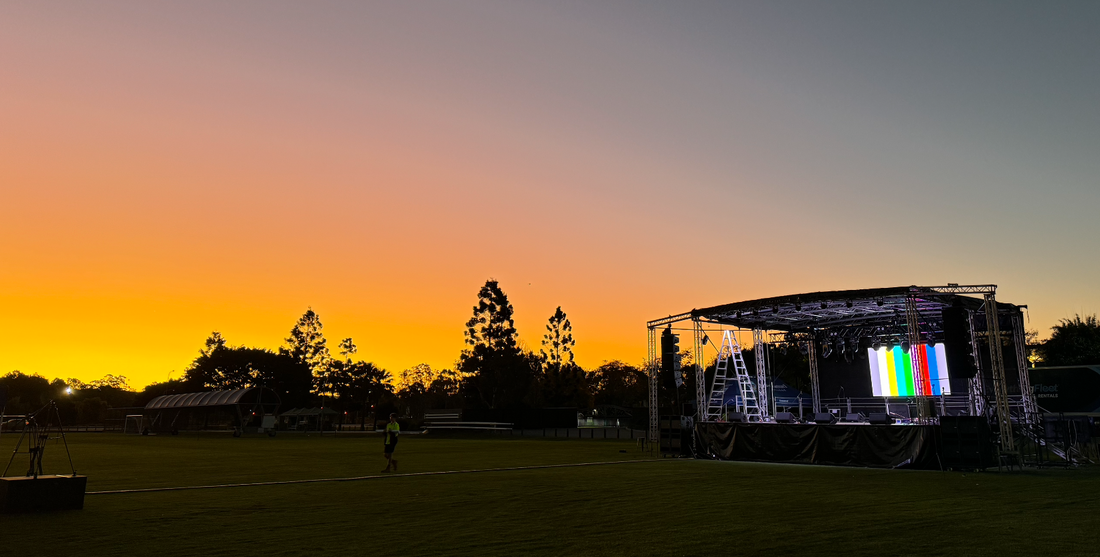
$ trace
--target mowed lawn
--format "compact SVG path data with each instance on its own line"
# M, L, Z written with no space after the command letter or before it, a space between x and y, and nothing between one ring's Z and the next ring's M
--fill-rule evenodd
M392 476L355 481L122 494L89 494L83 511L30 515L0 515L0 555L749 555L1100 555L1100 469L970 473L919 472L647 458L630 440L500 439L444 439L409 435L397 447L401 473L638 460L621 464L440 475ZM383 466L380 436L292 436L235 438L218 434L148 437L107 434L73 434L68 437L78 471L89 476L89 491L376 475ZM63 447L50 443L47 472L65 470ZM17 436L0 437L0 451L5 465ZM22 473L26 455L17 456L15 472Z

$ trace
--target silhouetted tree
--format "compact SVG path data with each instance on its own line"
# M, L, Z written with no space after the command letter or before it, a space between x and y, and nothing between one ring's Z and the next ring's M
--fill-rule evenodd
M429 386L434 380L437 374L428 364L422 363L410 368L408 368L399 373L396 378L398 392L414 389L420 392L426 392Z
M274 352L264 349L244 347L229 347L219 334L210 336L221 340L215 343L208 339L199 355L185 371L184 382L191 387L209 390L221 390L265 386L278 392L283 409L308 405L312 383L312 373L307 364L288 354Z
M461 377L459 373L449 369L444 369L437 373L429 386L427 391L428 401L426 408L435 409L448 409L461 407L462 400L460 391L461 383Z
M1095 315L1090 315L1083 318L1079 315L1075 315L1073 319L1063 319L1052 328L1052 337L1042 343L1038 351L1043 366L1089 365L1100 364L1100 322Z
M393 391L390 385L392 378L389 372L368 362L359 361L346 367L349 379L347 395L347 400L350 405L355 405L354 409L361 412L361 416L365 418L376 413L377 407L384 400L393 396ZM342 400L345 395L341 394Z
M91 382L87 385L92 388L111 388L128 391L131 390L128 380L125 376L107 374L102 378Z
M548 368L559 368L563 365L574 363L573 349L575 341L572 335L572 326L565 312L558 306L554 314L549 318L545 333L542 340L542 347L540 351L544 364Z
M465 332L467 348L460 356L459 369L465 376L462 387L467 401L474 406L494 409L524 406L531 391L534 373L529 359L523 353L518 344L513 318L513 309L508 299L495 280L489 279L479 291L479 302L473 309L473 316L467 323Z
M200 355L208 355L217 349L226 347L226 341L221 333L217 331L213 331L209 337L204 342L204 348L200 350Z
M593 394L594 403L599 406L606 405L612 405L626 407L639 407L647 405L648 395L648 380L644 370L617 360L603 363L588 375L588 384Z
M340 354L344 357L347 363L351 363L351 356L357 353L358 350L351 336L342 340L339 345Z
M429 408L430 402L428 395L429 388L438 374L426 363L421 363L411 368L405 369L397 375L397 395L403 409L415 417L422 416L425 409Z
M575 341L572 335L572 326L566 314L559 306L549 319L543 336L540 357L541 376L539 376L541 403L551 406L567 406L588 407L591 402L584 370L575 364L573 349Z
M285 339L286 345L280 349L280 353L288 355L309 367L314 379L315 391L320 392L324 390L326 383L330 382L326 376L331 358L327 343L322 331L323 326L317 313L309 307L290 332L290 336Z
M53 391L47 379L36 374L26 374L16 370L0 378L0 387L7 388L7 414L23 414L32 412L37 410L53 399L58 397L60 393Z

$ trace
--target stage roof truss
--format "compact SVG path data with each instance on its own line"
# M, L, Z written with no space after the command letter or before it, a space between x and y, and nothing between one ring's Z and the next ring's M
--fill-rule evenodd
M940 316L943 308L957 305L981 314L985 300L963 294L983 294L995 291L995 285L950 285L945 286L918 286L811 293L754 300L698 309L648 322L650 328L688 320L750 330L759 329L771 331L797 332L858 326L863 327L906 328L907 305L911 297L917 313L920 329L927 334L940 333ZM1010 304L1000 304L999 313L1008 313L1019 308Z

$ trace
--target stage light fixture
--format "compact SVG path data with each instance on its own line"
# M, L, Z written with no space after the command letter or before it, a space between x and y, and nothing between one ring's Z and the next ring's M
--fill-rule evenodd
M885 304L884 303L883 299L879 298L881 299L876 299L875 302L877 306L881 307Z
M773 313L778 313L779 311L779 307L778 305L774 305L772 308Z
M833 351L832 345L828 341L824 341L822 348L822 358L828 358L832 355Z
M910 343L907 341L903 341L901 344L901 348L904 353L908 353L910 349Z
M758 309L754 307L755 308L752 308L751 312L753 316L758 316Z
M800 343L799 344L799 348L800 352L804 355L808 355L809 353L809 343L807 342L802 342Z
M704 346L706 346L707 345L709 341L709 338L705 333L702 338L701 344Z
M822 309L827 309L828 305L828 303L826 302L821 302L820 307Z
M882 346L881 342L877 339L876 339L872 341L871 347L873 350L878 351L881 347Z
M845 305L848 308L852 308L853 306L853 302L850 300L846 300Z
M800 303L795 303L794 305L794 309L797 311L801 311L802 307Z

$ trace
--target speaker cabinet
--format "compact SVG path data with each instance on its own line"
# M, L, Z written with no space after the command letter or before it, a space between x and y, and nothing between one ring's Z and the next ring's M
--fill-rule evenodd
M876 425L892 425L894 422L893 418L887 413L869 413L868 423Z

